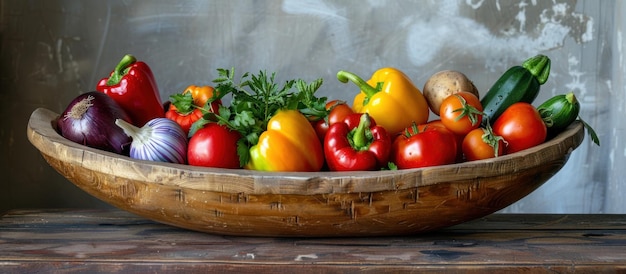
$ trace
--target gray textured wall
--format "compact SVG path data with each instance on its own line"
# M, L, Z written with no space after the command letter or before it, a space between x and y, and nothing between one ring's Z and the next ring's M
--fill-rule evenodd
M255 1L118 1L3 0L0 7L1 118L0 145L3 178L0 183L0 209L44 207L109 207L75 187L49 167L26 138L25 131L29 116L35 108L43 107L59 112L78 94L94 89L96 82L110 71L124 54L131 53L149 64L154 70L163 100L190 84L208 84L217 76L216 69L235 67L238 72L276 71L279 79L303 78L309 81L323 76L325 83L320 93L334 99L350 100L355 94L353 87L337 82L334 76L338 70L346 69L366 77L380 67L393 66L405 71L420 88L434 72L445 69L460 70L470 77L483 95L505 69L539 53L546 54L552 59L552 74L536 102L541 102L552 96L573 90L582 103L581 115L599 131L602 147L593 146L587 138L572 155L567 165L541 188L503 211L511 212L626 213L624 122L626 94L624 40L626 1L583 1L565 0L543 1L493 1L477 0L455 1L315 1L311 0Z

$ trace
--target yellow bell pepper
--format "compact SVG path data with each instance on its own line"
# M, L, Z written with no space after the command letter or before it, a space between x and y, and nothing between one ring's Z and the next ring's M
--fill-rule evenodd
M260 135L258 143L250 148L250 158L245 167L247 169L267 171L320 171L324 163L324 157L321 143L318 138L316 133L308 119L297 110L279 110L269 121L267 125L267 130Z
M338 71L337 76L338 80L344 83L351 81L357 85L362 91L355 97L352 108L355 112L362 113L367 113L374 118L377 124L383 126L392 136L400 132L414 123L421 124L428 121L429 109L427 102L422 93L403 72L394 68L383 68L376 71L367 82L355 74L345 71Z

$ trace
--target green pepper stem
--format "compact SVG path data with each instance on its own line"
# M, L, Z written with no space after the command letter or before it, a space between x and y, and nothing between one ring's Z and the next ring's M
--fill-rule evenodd
M368 98L374 95L380 91L380 88L376 87L373 87L360 77L353 73L346 71L340 70L337 74L337 78L340 82L345 83L349 81L353 82L353 83L361 89L361 91L365 93Z
M363 113L360 118L359 123L359 125L354 130L353 136L352 139L354 146L355 150L362 150L362 149L367 147L369 142L367 137L366 132L369 128L371 124L369 116L367 113Z
M137 61L137 59L132 55L128 54L127 53L117 65L109 78L106 83L108 86L117 85L121 80L126 73L128 67Z

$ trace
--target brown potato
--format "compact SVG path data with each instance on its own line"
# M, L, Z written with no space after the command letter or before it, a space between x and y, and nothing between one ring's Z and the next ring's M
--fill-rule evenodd
M425 97L432 112L439 116L441 102L447 97L458 92L463 91L470 92L479 97L479 92L471 81L462 72L451 70L443 70L432 75L426 82L423 89L423 94Z

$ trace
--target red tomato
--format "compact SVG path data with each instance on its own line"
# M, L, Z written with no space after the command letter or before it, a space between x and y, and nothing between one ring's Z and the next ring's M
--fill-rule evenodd
M323 142L326 133L331 125L338 122L343 122L346 117L351 114L354 113L351 107L343 101L337 100L331 100L326 105L326 109L330 111L327 116L322 119L318 120L313 123L314 128L317 134L319 139Z
M424 124L418 125L418 131L423 131L427 128L432 127L437 127L448 130L440 119L436 119ZM462 143L463 141L464 135L455 134L453 133L457 142L457 161L461 162L463 159ZM410 132L412 133L412 132L409 127Z
M464 138L462 144L462 150L466 160L471 161L491 158L503 155L505 146L503 138L495 135L487 129L482 128L478 128L469 132ZM497 155L496 152L496 145L497 147Z
M202 128L195 132L189 141L187 159L189 165L226 168L240 168L239 157L237 151L237 141L242 137L238 131L231 130L225 126L214 123L208 123Z
M496 121L493 125L493 132L497 135L502 136L507 143L505 153L508 154L523 150L540 144L544 142L547 136L547 129L539 113L533 105L523 102L519 102L508 107Z
M449 96L441 102L440 113L440 117L443 124L452 132L459 135L465 135L470 132L470 131L479 127L482 121L482 115L483 108L477 96L469 92L459 92Z
M396 137L392 145L391 160L396 164L399 169L415 168L448 164L455 163L457 152L457 143L454 134L447 129L434 126L425 128L425 130L409 136L403 134ZM409 130L414 132L417 130Z

